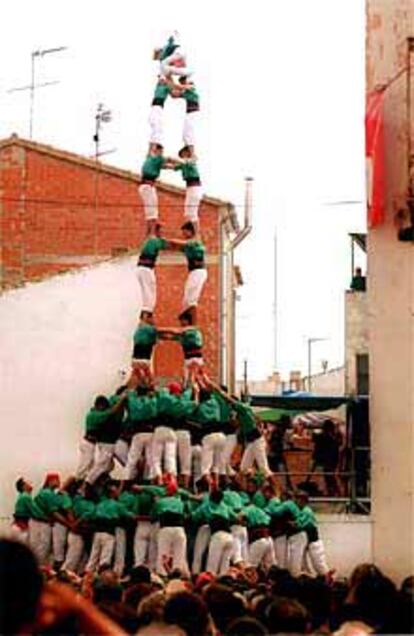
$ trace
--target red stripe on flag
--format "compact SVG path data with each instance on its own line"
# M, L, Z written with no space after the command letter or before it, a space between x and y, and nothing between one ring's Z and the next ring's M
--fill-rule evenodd
M372 228L383 223L385 219L385 177L384 154L384 131L383 114L384 90L378 90L367 95L366 114L365 120L366 142L366 167L367 189L368 226Z

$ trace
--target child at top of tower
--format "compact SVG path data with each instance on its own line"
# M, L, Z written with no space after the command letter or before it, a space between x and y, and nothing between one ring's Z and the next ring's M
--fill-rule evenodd
M154 49L153 55L153 59L159 61L161 77L167 77L173 75L187 76L191 75L191 71L187 64L186 55L179 41L179 37L177 32L174 32L168 39L166 43L160 48Z

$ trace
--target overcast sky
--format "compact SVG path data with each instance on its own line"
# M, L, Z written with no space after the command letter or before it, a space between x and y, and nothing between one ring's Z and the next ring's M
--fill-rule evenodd
M42 58L37 65L37 82L60 80L59 84L36 91L33 139L86 155L93 155L92 139L96 106L101 101L112 110L113 120L102 132L102 148L117 150L103 158L107 163L138 171L148 142L148 114L157 68L151 57L152 49L176 28L180 33L203 102L198 151L206 193L233 201L242 216L244 176L254 176L254 231L236 253L245 282L238 305L238 371L247 358L251 378L263 378L274 369L274 234L277 229L278 259L278 368L285 373L290 369L306 369L306 337L324 337L328 340L314 345L314 371L320 370L320 361L325 358L333 368L343 362L343 298L351 275L348 232L365 230L365 205L328 206L329 202L364 199L364 152L363 148L365 0L242 0L137 2L133 0L7 0L0 4L2 35L0 42L0 138L15 132L27 138L29 125L29 92L6 92L30 83L30 53L34 50L66 45L69 50ZM169 102L166 109L166 152L173 155L180 146L183 102Z

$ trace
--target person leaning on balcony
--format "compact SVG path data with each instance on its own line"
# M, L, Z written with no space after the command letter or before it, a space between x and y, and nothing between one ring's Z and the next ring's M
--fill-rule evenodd
M362 269L359 267L357 267L354 275L351 282L350 289L354 291L366 291L366 276L362 276Z

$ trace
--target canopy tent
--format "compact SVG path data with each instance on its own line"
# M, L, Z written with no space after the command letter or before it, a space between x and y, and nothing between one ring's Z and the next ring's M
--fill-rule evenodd
M348 404L354 399L342 396L340 397L330 397L314 396L307 394L292 394L287 396L265 395L254 395L250 396L250 404L254 407L260 407L282 412L291 415L305 412L318 411L326 411L331 409L335 409L342 405Z

